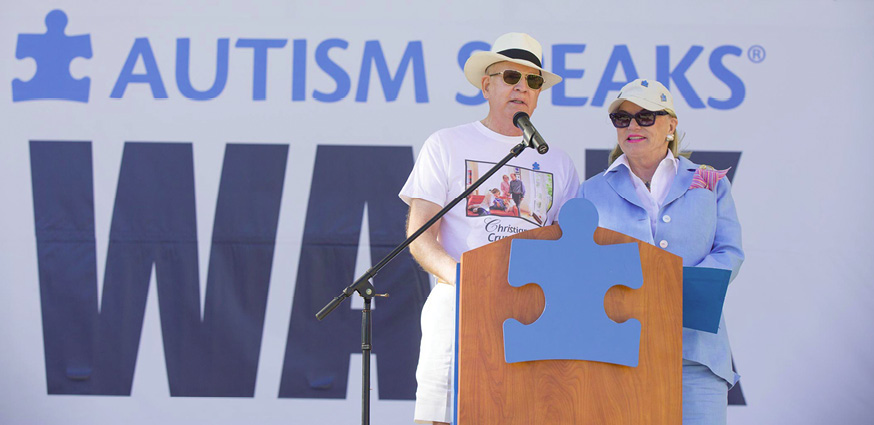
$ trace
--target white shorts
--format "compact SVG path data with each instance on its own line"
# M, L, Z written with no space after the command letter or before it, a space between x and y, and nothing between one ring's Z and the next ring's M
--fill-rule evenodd
M418 382L414 418L416 423L451 422L452 416L452 392L455 332L456 287L443 283L437 283L432 290L423 308L421 317L422 337L416 376Z

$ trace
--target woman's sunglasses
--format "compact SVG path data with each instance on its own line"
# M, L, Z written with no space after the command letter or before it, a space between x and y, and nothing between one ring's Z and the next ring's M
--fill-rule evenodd
M523 74L519 71L513 70L505 70L499 73L489 74L490 77L493 76L501 75L504 82L509 85L516 85L520 80ZM528 87L534 90L540 89L542 87L544 80L541 75L533 74L526 74L526 80Z
M665 110L657 111L642 110L633 115L624 111L610 113L609 116L615 128L625 128L629 127L632 118L637 122L639 126L644 127L652 126L655 122L658 115L669 115Z

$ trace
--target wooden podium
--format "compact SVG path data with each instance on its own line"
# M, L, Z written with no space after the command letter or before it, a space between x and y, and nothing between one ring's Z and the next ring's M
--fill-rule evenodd
M463 254L460 272L458 318L456 397L457 408L456 425L517 424L523 425L610 424L661 424L680 425L682 421L682 259L661 249L619 233L602 228L596 230L594 239L597 244L637 243L643 272L643 287L634 291L626 287L613 287L608 291L604 301L606 314L617 323L634 317L642 324L638 367L630 367L606 363L575 360L545 360L509 364L504 361L503 322L511 317L529 325L539 317L545 306L543 291L534 283L518 288L508 285L508 263L512 239L557 239L562 235L559 226L554 225L521 233Z

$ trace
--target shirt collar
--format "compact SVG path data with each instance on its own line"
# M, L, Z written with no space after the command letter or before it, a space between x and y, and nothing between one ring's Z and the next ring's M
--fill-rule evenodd
M475 121L473 124L476 129L482 134L490 139L504 143L515 145L521 142L523 138L522 136L507 136L496 132L483 125L481 121Z
M623 153L610 165L604 173L605 175L615 168L620 165L624 165L630 172L631 170L626 155ZM675 175L677 174L679 169L678 160L674 156L669 148L665 157L660 163L660 165L665 162L668 161L673 170Z

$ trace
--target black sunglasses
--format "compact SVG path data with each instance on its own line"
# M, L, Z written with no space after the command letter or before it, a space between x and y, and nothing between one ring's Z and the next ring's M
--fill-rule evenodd
M609 116L615 128L625 128L629 127L632 118L637 122L639 126L643 127L652 126L655 122L658 115L669 115L666 111L663 110L657 111L642 110L633 115L624 111L610 113Z
M490 77L493 76L501 75L504 82L509 85L516 85L520 80L523 74L519 71L513 70L505 70L501 72L489 74ZM526 81L529 88L536 90L542 87L544 80L542 76L535 74L526 74Z

